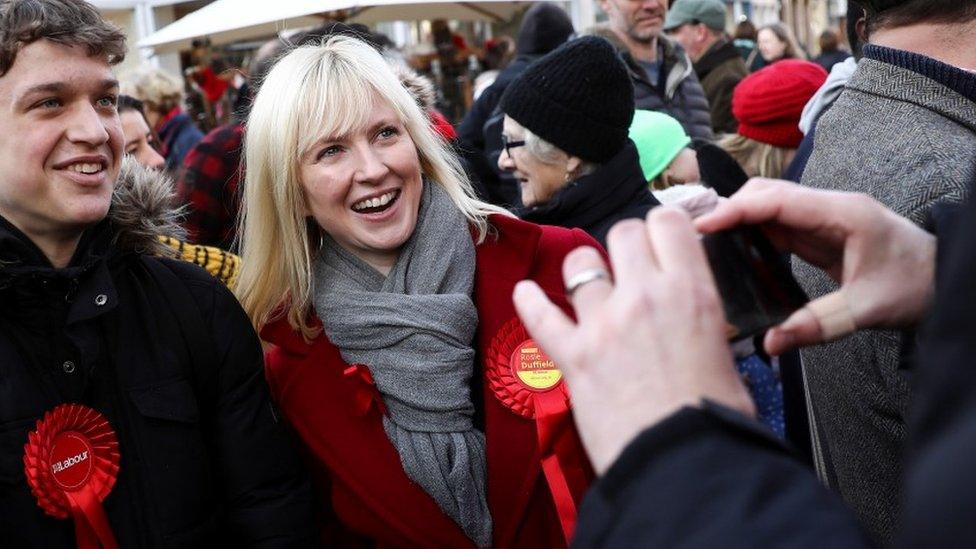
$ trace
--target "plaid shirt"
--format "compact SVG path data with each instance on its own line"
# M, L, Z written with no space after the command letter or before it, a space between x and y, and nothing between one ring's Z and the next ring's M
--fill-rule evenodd
M237 217L240 207L239 182L243 180L243 171L241 166L242 142L244 127L240 124L227 124L216 128L206 135L186 156L182 172L176 186L180 203L186 205L188 210L184 223L189 242L231 250L236 236Z

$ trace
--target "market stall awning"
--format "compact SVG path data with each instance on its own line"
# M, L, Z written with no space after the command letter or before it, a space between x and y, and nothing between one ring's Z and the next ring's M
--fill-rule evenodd
M135 8L140 5L146 5L150 7L156 7L172 5L176 4L187 3L194 0L87 0L96 8L102 10L130 10Z
M217 0L161 29L139 42L140 47L152 47L158 53L171 52L189 48L193 38L208 36L214 45L272 35L284 30L313 26L329 19L337 19L351 22L372 23L383 21L437 19L505 21L529 3L506 0L484 0L476 2L433 2L417 0Z

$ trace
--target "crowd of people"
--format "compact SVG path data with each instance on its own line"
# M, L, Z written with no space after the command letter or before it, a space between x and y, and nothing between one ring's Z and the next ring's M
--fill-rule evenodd
M730 34L722 0L598 0L608 23L578 30L560 6L543 1L526 10L518 37L484 44L482 63L493 69L460 122L443 111L443 90L400 56L388 39L362 26L334 22L262 45L237 81L199 40L186 81L155 68L114 75L126 52L126 37L85 0L0 0L0 337L0 535L10 547L383 546L458 547L970 546L976 543L969 451L976 448L976 385L968 371L976 314L973 188L976 166L976 0L849 0L845 53L830 30L819 37L820 55L811 61L786 26L741 24ZM747 258L731 276L765 285L732 296L706 241L742 227L769 243L769 256ZM781 281L810 299L755 331L739 331L737 306L761 308L759 293L781 299ZM441 21L434 26L438 57L476 62L475 47ZM186 90L202 92L217 124L204 133L187 107Z

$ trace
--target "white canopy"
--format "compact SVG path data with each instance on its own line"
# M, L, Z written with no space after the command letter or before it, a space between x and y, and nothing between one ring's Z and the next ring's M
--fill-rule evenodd
M140 5L146 5L153 7L164 6L189 2L194 0L87 0L98 9L105 10L127 10L135 8Z
M161 29L139 42L140 47L153 47L157 54L187 49L194 38L208 36L214 45L276 34L282 30L314 26L328 19L340 19L350 22L372 23L386 21L433 19L437 18L459 20L507 20L528 3L509 0L483 0L476 2L455 2L412 0L217 0Z

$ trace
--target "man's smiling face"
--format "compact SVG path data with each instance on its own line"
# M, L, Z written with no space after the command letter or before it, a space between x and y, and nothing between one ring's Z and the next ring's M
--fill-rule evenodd
M122 156L123 136L117 109L118 84L104 55L91 56L85 47L63 45L42 39L24 46L17 54L15 62L0 79L0 214L31 238L78 233L107 215Z

